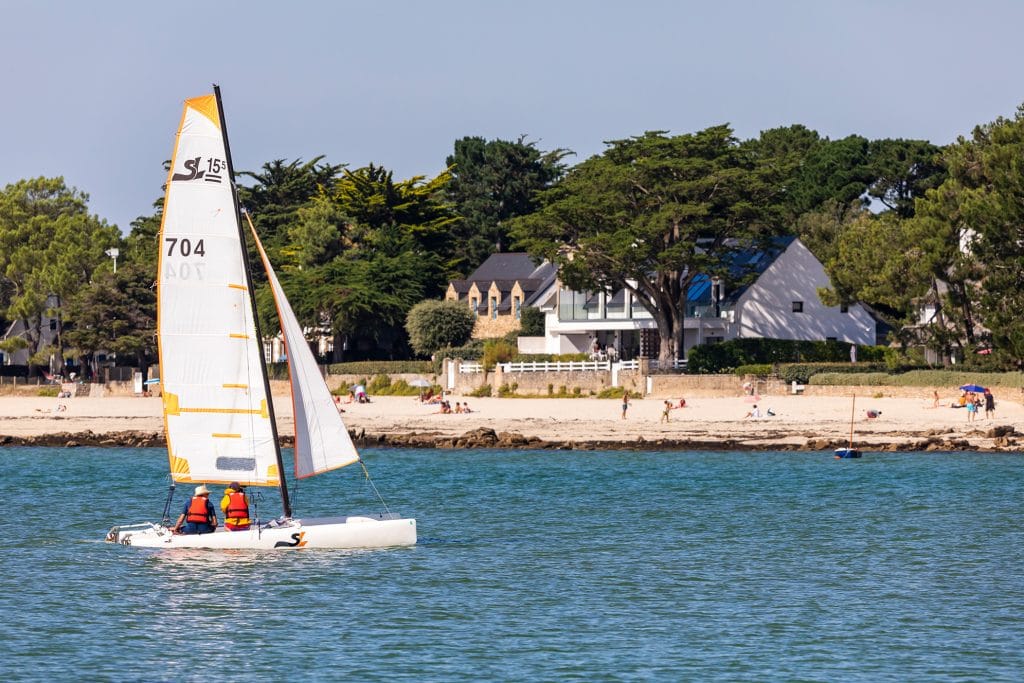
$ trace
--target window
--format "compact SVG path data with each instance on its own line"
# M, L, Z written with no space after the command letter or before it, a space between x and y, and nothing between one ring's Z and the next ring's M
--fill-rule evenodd
M474 318L478 317L478 300L475 298L470 298L470 306L474 316Z
M490 297L490 317L493 319L497 319L498 315L498 300L494 297Z
M792 301L792 312L803 313L803 301Z
M844 304L846 303L840 305L840 312L845 314L849 312L849 308L848 304Z
M522 306L521 298L517 296L513 297L514 309L514 316L517 320L521 319L521 304Z

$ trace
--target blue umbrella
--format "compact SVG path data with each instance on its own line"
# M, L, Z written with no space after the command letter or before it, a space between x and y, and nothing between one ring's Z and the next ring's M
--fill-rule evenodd
M980 386L975 384L967 384L959 387L961 391L965 391L978 393L982 393L986 390L985 387Z

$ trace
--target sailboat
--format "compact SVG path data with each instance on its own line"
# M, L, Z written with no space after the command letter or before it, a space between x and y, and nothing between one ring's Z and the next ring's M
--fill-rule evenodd
M855 410L855 394L852 398L850 429L848 447L835 449L835 459L862 458L862 453L859 449L855 449L853 445Z
M317 548L365 548L415 545L417 537L415 519L403 518L384 507L386 512L317 518L295 517L290 502L253 293L253 284L239 208L219 87L213 93L185 101L168 178L160 235L157 326L163 409L170 473L173 483L278 487L281 496L283 516L266 522L255 520L248 530L182 535L167 527L172 484L163 522L114 526L107 535L107 541L139 547L239 549ZM362 462L250 219L249 226L276 304L286 348L295 423L294 475L301 479Z

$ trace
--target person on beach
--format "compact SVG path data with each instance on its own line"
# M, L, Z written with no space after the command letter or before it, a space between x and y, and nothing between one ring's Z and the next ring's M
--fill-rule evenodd
M983 392L985 409L985 419L994 418L995 403L993 394L991 392L987 387Z
M967 411L967 422L973 422L975 418L978 408L977 402L973 400L968 400L965 406Z
M230 531L245 530L250 528L249 508L248 499L242 486L237 482L232 482L226 489L220 503L220 506L225 518L225 527Z
M751 418L761 418L762 414L760 410L757 405L758 404L753 404L752 409L744 415L744 419Z
M462 408L463 414L467 414L472 412L468 405L468 402L464 402Z
M215 532L217 524L217 517L213 505L209 500L210 492L204 484L195 488L194 496L187 502L172 529L173 533L192 534L199 534Z
M629 406L629 394L627 390L623 395L622 402L622 406L621 419L626 420L627 411Z
M456 402L454 411L457 415L463 413L463 409L460 402Z
M937 390L933 390L933 403L932 408L938 408L940 399L939 394Z
M670 422L670 412L673 408L671 401L665 399L664 403L661 419L660 421L666 423Z

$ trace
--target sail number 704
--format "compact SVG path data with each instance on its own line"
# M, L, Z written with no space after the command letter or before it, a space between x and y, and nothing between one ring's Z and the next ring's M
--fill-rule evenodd
M183 257L196 256L205 257L205 251L204 240L200 239L194 243L189 238L183 238L167 237L168 249L167 256L174 256L176 248L178 250L178 254Z

